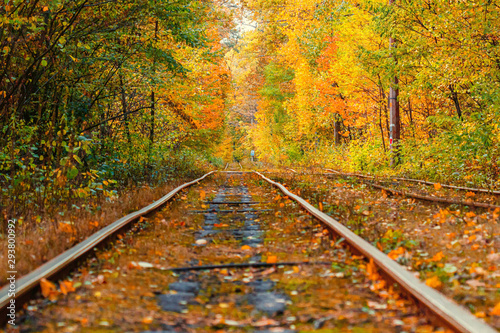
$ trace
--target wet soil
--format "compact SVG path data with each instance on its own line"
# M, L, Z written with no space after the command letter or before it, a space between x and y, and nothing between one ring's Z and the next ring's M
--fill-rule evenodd
M432 332L443 330L430 324L416 306L399 295L396 287L387 285L375 276L367 274L367 263L330 239L328 233L313 219L292 202L255 176L220 174L191 188L174 198L165 208L143 221L73 275L71 279L77 291L34 301L27 306L20 328L27 332L306 332ZM215 269L202 269L206 265L224 265ZM263 267L241 267L259 264Z

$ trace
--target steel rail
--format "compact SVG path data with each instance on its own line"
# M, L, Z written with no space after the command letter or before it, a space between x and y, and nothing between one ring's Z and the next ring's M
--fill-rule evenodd
M442 187L447 188L465 191L484 193L498 195L500 195L500 191L496 190L492 190L483 188L475 188L458 186L445 184L436 183L423 180L406 178L396 177L390 177L386 179L387 181L394 180L412 182L419 183L432 186L438 184ZM331 169L326 169L324 170L329 171L339 175L354 176L362 178L375 179L377 178L373 176L359 174L355 173L344 173Z
M369 181L362 181L363 183L368 185L377 189L383 190L390 193L425 201L436 202L448 204L454 204L475 207L491 209L496 209L500 208L500 205L491 204L469 200L458 200L445 198L437 196L433 196L421 195L416 193L399 190L390 188L380 185L374 183ZM354 176L366 178L371 179L375 179L374 177L370 176L355 174L349 174L337 172L335 173L342 176ZM326 170L333 171L333 170L326 169ZM446 185L440 185L444 187Z
M450 204L454 204L468 206L492 209L496 209L500 208L500 205L497 205L480 202L465 200L459 200L449 199L441 197L427 196L405 191L392 189L390 188L368 182L364 182L368 185L378 189L383 190L390 193L404 196L421 200Z
M445 296L422 282L385 254L357 235L336 220L317 209L300 197L290 192L281 184L274 181L255 171L255 173L268 182L281 190L284 194L298 203L307 211L323 223L331 230L346 241L353 250L362 254L367 258L371 259L382 272L392 280L397 283L422 306L435 316L435 320L456 332L487 333L492 333L497 331Z
M49 279L92 252L97 247L128 225L145 215L157 209L162 206L183 189L197 183L217 171L212 171L197 179L179 186L158 200L140 210L127 215L114 222L108 226L95 233L83 241L74 246L16 281L16 292L15 290L16 309L20 309L22 301L31 292L35 291L39 288L40 280L43 278ZM9 295L9 283L0 290L0 327L4 326L7 320L7 307L12 299Z

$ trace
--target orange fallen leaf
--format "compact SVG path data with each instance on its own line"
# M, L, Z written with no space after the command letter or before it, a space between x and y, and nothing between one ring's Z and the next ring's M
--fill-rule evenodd
M57 295L57 288L55 284L51 282L44 278L43 277L40 281L40 284L42 295L47 298L48 297L54 294Z
M276 321L271 319L264 318L252 324L253 327L257 327L274 326L279 325L279 322Z
M370 259L369 263L366 265L366 269L367 275L369 279L374 280L378 278L378 275L376 266L374 263L373 259Z
M59 230L66 233L74 233L75 231L74 227L70 224L69 223L65 223L59 222L58 227Z
M319 210L323 211L323 206L322 202L319 202Z
M468 192L464 195L467 197L474 197L476 194L473 192Z
M500 316L500 302L498 303L497 303L495 307L492 309L490 313L491 315Z
M398 249L393 250L388 253L388 257L392 259L393 260L397 260L400 256L404 254L405 250L403 247L399 247Z
M42 9L44 13L45 12L49 10L48 6L44 6Z
M425 283L430 287L435 288L440 288L442 285L442 283L437 276L433 276L433 277L426 279Z
M90 221L89 224L89 226L93 228L98 227L99 223L96 221Z
M444 255L442 251L440 251L431 258L430 261L434 262L442 260L444 257Z
M200 200L205 200L206 196L206 192L203 190L201 190L200 193Z
M241 248L241 250L251 250L251 247L248 245L243 245Z
M480 312L476 312L474 315L478 318L485 318L486 316L485 312L481 311Z
M142 323L145 324L149 324L153 322L153 318L149 316L148 317L144 317L142 320Z
M69 281L61 281L60 284L60 289L63 294L66 295L71 292L74 292L75 290L74 285L73 287L73 282Z
M438 183L436 183L435 182L434 187L436 190L440 190L442 187L442 185Z
M266 263L267 262L269 264L273 264L277 263L277 256L268 256L267 259Z

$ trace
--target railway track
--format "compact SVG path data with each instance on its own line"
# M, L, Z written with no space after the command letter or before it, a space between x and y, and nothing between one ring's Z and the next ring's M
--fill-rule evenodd
M205 176L176 189L154 204L121 219L18 281L18 300L29 299L21 328L37 331L80 331L102 329L125 331L145 331L151 329L163 329L169 331L214 331L221 329L236 331L289 332L314 330L323 327L363 328L367 330L386 332L425 327L432 330L442 326L457 332L495 332L492 328L433 289L428 287L384 254L343 226L279 184L258 173L228 171ZM45 299L34 300L41 279L56 280L85 256L94 253L94 249L116 235L120 238L108 249L96 252L97 257L85 263L73 277L73 284L81 284L75 293L61 296L56 290L52 296L58 299L56 305ZM125 228L141 218L148 225L140 233L124 232ZM4 312L9 301L5 288L0 291L0 304ZM83 314L74 308L82 310L89 321L80 320ZM167 209L158 210L168 202Z
M397 177L385 179L367 175L352 173L345 173L329 169L324 169L332 173L324 175L330 176L351 177L358 178L362 182L372 187L387 192L385 193L393 194L425 201L474 207L492 209L500 209L500 205L497 198L500 192L495 190L478 188L464 187L430 182L422 180L402 178ZM438 193L432 191L433 188L438 189L442 192L446 190L447 193ZM477 200L478 197L484 201Z

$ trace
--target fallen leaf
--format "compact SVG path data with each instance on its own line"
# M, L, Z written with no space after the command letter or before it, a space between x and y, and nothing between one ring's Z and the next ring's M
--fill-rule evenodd
M405 253L405 249L403 247L399 247L398 249L393 250L388 253L388 257L393 260L397 260L399 257Z
M490 313L491 315L500 316L500 302L498 303L497 303L495 307L492 309Z
M433 277L426 279L425 283L430 287L435 288L440 288L442 285L442 283L437 276L433 276Z
M442 185L438 183L434 183L434 187L436 190L440 190L442 187Z
M495 262L500 261L500 252L498 253L491 253L486 256L486 258L488 261Z
M195 241L195 244L198 245L205 245L207 244L207 240L203 239L199 239Z
M273 264L277 263L277 256L268 256L267 259L266 263L267 262L269 264Z
M387 304L383 304L372 301L368 301L367 304L368 307L376 309L385 309L387 308Z
M148 317L144 317L141 322L145 324L149 324L153 322L153 318L149 316Z
M66 295L71 292L74 292L75 290L74 286L72 281L61 281L60 284L60 289L63 294Z
M74 233L75 231L74 227L69 223L64 223L60 222L58 226L59 230L66 233Z
M201 190L200 193L200 200L203 200L201 201L205 200L206 196L206 192L203 190Z
M243 245L241 248L241 250L251 250L251 247L248 245Z
M138 266L144 268L152 268L153 266L153 264L146 262L141 262L143 261L139 262L138 261Z
M477 280L471 279L469 280L467 280L466 283L474 289L477 289L479 287L484 287L485 285L485 283Z
M276 321L271 319L264 318L252 324L253 327L260 327L271 326L275 326L279 325L279 322Z
M476 312L474 315L478 318L485 318L486 316L485 312L481 311L480 312Z
M439 261L443 259L444 257L444 255L442 251L441 251L436 254L430 259L429 260L433 262Z
M42 294L46 298L55 293L57 296L57 288L55 284L51 282L44 278L43 277L40 281L40 285Z
M238 322L233 320L228 320L230 319L226 320L225 319L224 323L229 326L239 326L242 325Z

